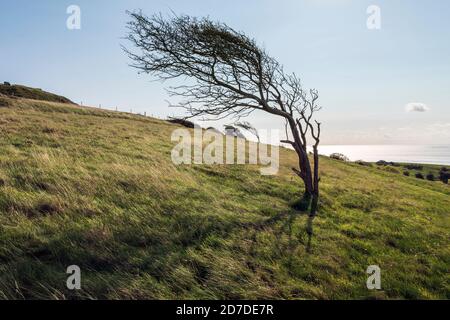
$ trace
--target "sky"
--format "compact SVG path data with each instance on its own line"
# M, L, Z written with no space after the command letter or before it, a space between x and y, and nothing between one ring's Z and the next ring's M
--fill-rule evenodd
M171 11L200 17L207 16L244 32L253 38L284 65L285 70L298 74L305 88L319 89L319 103L323 108L316 116L322 123L322 144L449 144L450 138L450 1L446 0L369 0L252 0L242 1L194 0L190 1L174 0L155 1L133 0L13 0L0 0L0 80L40 88L63 95L78 103L125 111L140 112L162 118L182 114L182 110L169 108L167 100L176 105L177 99L169 96L165 90L171 83L155 81L150 75L138 75L135 69L128 66L130 62L120 47L129 43L122 38L126 35L127 10L141 9L148 15L159 12L169 15ZM264 113L258 113L246 119L256 127L264 129L281 128L283 123ZM76 5L81 9L80 29L68 29L66 23L69 16L66 9L71 5ZM380 19L376 20L371 9L374 5L379 9ZM220 128L227 122L205 123ZM367 21L376 23L377 28L369 28Z

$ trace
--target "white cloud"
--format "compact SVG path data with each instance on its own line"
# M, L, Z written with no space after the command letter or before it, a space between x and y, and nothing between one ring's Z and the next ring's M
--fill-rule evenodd
M426 104L417 102L410 102L412 103L408 103L405 107L405 110L408 112L426 112L430 110L430 109Z

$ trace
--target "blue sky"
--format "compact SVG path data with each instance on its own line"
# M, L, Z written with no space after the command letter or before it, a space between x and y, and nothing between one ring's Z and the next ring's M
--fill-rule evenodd
M121 39L125 34L126 10L141 9L147 14L176 12L198 16L210 16L252 36L285 66L286 70L297 72L305 86L319 89L322 111L317 115L323 123L323 144L442 144L450 142L450 0L423 1L391 0L378 1L352 0L232 1L198 1L79 0L65 1L43 0L34 1L20 0L10 1L0 0L0 80L37 87L64 95L79 103L120 109L124 111L145 112L162 117L175 113L165 102L168 97L164 89L171 83L152 82L150 76L138 76L119 46L128 42ZM81 30L66 29L67 7L74 4L81 8ZM366 11L369 5L378 5L381 11L381 30L369 30L366 25L368 15ZM260 128L279 127L270 115L257 114L248 120ZM413 102L420 102L428 107L426 112L406 112L405 105Z

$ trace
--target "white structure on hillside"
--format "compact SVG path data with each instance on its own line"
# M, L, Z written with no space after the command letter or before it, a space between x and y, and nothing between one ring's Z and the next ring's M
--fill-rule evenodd
M234 127L235 126L226 125L225 128L225 134L231 136L237 137L239 138L246 139L246 138L238 128Z

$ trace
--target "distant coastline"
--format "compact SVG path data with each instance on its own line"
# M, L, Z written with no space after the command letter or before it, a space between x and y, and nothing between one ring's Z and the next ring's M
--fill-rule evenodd
M329 156L332 153L341 153L348 157L352 161L361 160L371 162L375 162L381 160L406 163L436 164L439 165L450 165L450 145L322 145L318 147L320 154Z

